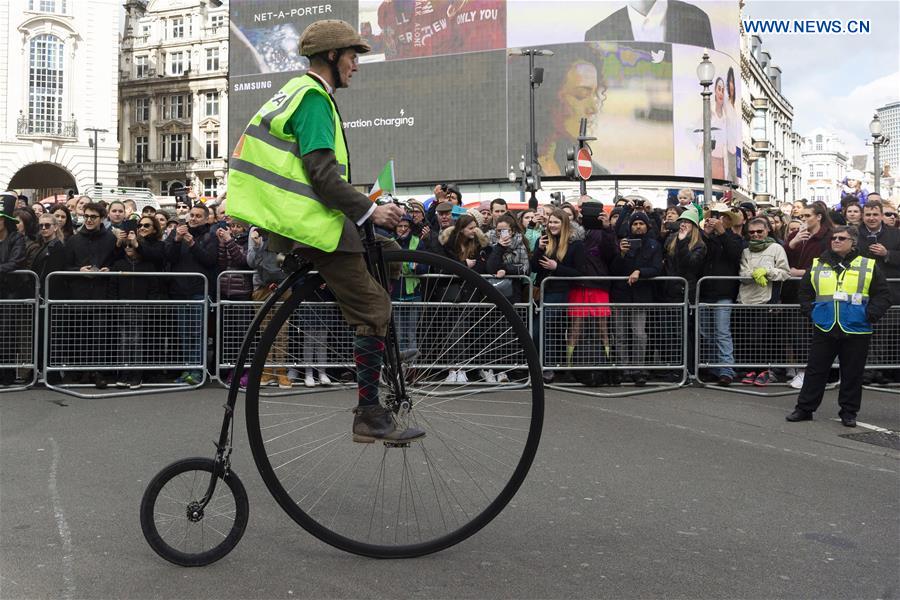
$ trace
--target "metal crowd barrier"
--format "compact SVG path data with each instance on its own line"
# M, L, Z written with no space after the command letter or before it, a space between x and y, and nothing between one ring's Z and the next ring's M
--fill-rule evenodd
M516 368L526 366L524 356L509 356L503 344L486 343L485 338L495 334L492 321L487 314L493 305L480 302L459 302L437 297L431 290L445 289L454 278L450 275L426 274L417 276L423 296L421 301L393 301L395 326L402 346L414 339L419 353L408 365L413 368L426 367L436 369ZM345 322L337 304L327 297L327 288L321 300L303 302L294 312L267 358L266 368L278 374L283 369L326 369L355 368L353 356L354 333ZM247 328L263 301L231 300L221 297L221 277L237 275L250 275L253 271L228 271L221 274L217 283L217 330L216 363L220 383L226 384L225 373L233 369ZM532 281L526 276L508 276L522 284L522 297L513 306L525 323L530 326ZM261 334L251 343L250 362ZM453 352L447 352L446 341L454 338ZM474 347L480 350L473 354Z
M641 282L658 287L673 283L683 286L682 302L625 303L619 302L595 303L545 302L548 282L565 281L572 285L583 283L611 283L627 281L629 277L548 277L541 282L541 302L537 310L540 315L540 325L535 332L538 336L542 368L546 370L574 373L579 371L606 373L607 381L597 381L597 387L612 387L612 391L599 392L596 388L555 383L547 384L552 388L594 396L619 397L651 393L680 387L687 381L687 338L685 334L688 320L687 281L679 277L659 277ZM609 380L610 374L620 374L646 370L651 385L645 387L621 388ZM667 374L675 381L657 381Z
M698 385L707 387L717 385L700 377L700 370L730 367L736 371L735 383L730 386L718 388L726 391L761 396L784 396L797 394L797 390L787 387L790 378L785 375L787 369L805 369L813 325L801 312L799 304L740 304L735 301L719 302L703 302L699 300L704 288L716 281L731 281L737 283L750 283L752 279L733 276L709 276L699 279L697 287L696 319L694 324L695 354L695 377ZM897 368L900 364L900 306L893 306L888 313L875 327L866 370ZM742 372L751 371L758 372L776 370L777 379L764 387L740 383ZM723 359L731 347L732 361ZM787 281L801 281L798 277Z
M44 322L44 380L48 388L82 398L109 397L201 388L206 380L208 291L205 275L191 273L72 272L55 272L47 276ZM175 279L195 279L203 283L203 297L195 300L106 299L111 284L121 286L139 280L159 289ZM121 391L115 387L117 372L119 378L141 373L186 372L200 372L200 381L194 384L186 384L143 382L140 389ZM85 373L98 374L110 375L108 390L101 393L87 393L79 390L94 386L86 383L65 382L64 377ZM70 290L70 285L80 280L89 285L90 294L97 299L79 299L70 297L82 293ZM167 293L161 292L159 297L168 297Z
M35 272L24 270L18 270L0 276L0 329L5 335L0 347L0 392L19 391L28 389L38 382L38 343L39 279Z

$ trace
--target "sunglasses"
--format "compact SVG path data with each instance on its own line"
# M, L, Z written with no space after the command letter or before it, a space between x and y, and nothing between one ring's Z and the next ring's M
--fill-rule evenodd
M139 226L139 228L144 229L150 229L154 226L152 224L148 223L141 223Z
M50 229L54 227L55 225L56 224L48 223L41 223L40 226L41 229Z
M189 208L188 206L183 204L176 205L176 208L179 209L185 209Z
M844 236L836 235L831 237L832 241L846 241L851 239L851 237L849 236Z
M748 231L749 235L765 235L766 231L764 230L750 230Z
M885 212L884 215L886 217L890 217L892 218L897 216L897 213L889 212Z

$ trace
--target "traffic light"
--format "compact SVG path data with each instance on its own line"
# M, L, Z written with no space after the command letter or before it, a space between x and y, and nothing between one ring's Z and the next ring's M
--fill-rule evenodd
M576 158L578 150L578 146L574 146L567 149L566 154L566 161L565 174L570 179L575 179L577 174L577 160Z

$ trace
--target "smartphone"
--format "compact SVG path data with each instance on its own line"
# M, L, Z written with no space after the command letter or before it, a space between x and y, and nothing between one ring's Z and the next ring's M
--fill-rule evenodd
M643 239L639 238L626 238L626 242L627 241L631 250L638 250L642 247Z
M503 239L509 239L511 234L510 230L506 229L500 231L500 238Z
M187 215L185 214L180 214L182 215L177 215L177 220L179 224L185 224L187 221Z
M130 232L136 232L138 228L138 222L133 219L128 219L122 223L122 231L127 233Z

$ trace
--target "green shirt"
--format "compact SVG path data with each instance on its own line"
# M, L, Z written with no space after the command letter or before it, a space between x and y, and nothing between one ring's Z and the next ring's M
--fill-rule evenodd
M316 150L325 149L335 151L335 125L330 104L327 98L318 93L311 92L306 94L297 109L290 118L285 128L285 132L293 135L297 138L299 147L303 155Z

